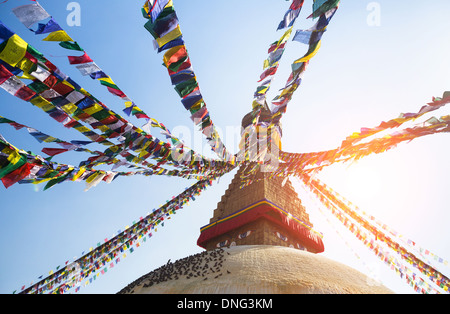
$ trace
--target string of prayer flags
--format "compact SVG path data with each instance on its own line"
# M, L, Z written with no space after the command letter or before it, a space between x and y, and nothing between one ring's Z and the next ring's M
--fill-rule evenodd
M205 136L212 150L217 154L220 159L233 164L235 161L235 156L228 152L219 135L212 121L199 87L198 82L192 67L186 47L182 38L182 34L177 16L172 1L156 1L145 1L142 11L144 17L148 20L144 26L154 38L154 47L160 52L164 51L163 61L175 90L178 94L185 109L191 113L191 118ZM202 114L197 113L200 109Z
M35 34L46 34L55 32L63 30L59 24L55 21L53 17L51 17L49 21L46 23L38 23L38 27L36 31L35 30Z
M287 12L286 12L284 17L282 21L280 22L277 30L283 29L284 28L293 26L294 23L296 19L300 13L304 3L304 0L293 0L291 5Z
M394 148L399 144L403 142L409 142L417 138L433 134L446 133L450 132L450 116L446 115L439 118L433 117L420 124L413 127L404 129L364 143L340 147L336 149L327 151L301 154L293 154L280 152L280 160L284 161L273 173L274 176L287 175L296 175L308 170L313 170L318 171L323 167L338 162L342 162L355 161L371 154L379 154Z
M39 23L37 29L34 33L37 35L44 34L48 34L44 41L57 41L61 47L70 50L83 52L82 56L68 56L68 61L78 69L83 76L88 76L93 79L99 81L101 85L105 86L110 93L123 99L125 103L125 107L123 110L128 116L132 115L140 119L144 119L147 121L144 127L155 127L160 128L165 135L171 139L173 143L177 143L181 142L178 138L174 137L166 127L161 123L150 117L129 98L117 85L109 76L105 74L101 68L95 63L82 47L68 35L51 15L46 12L42 6L36 6L32 5L28 7L26 12L36 10L40 12L45 12L46 18L40 19L39 21L49 18L49 20L45 23ZM20 19L22 11L15 15ZM31 29L31 25L26 24L25 26Z
M70 65L71 64L82 64L92 62L94 61L84 52L85 53L81 56L70 56L68 57Z
M332 0L315 0L313 8L313 17L320 17L313 27L307 30L297 30L292 40L307 44L309 45L308 50L304 56L294 61L291 66L292 67L292 71L284 87L281 91L272 101L272 105L273 119L274 123L278 123L286 111L287 106L292 98L293 95L301 84L303 75L310 61L318 52L321 47L322 40L322 36L338 8L340 1ZM324 11L325 7L328 9Z
M288 31L285 31L279 40L271 44L268 50L268 58L264 62L263 67L264 71L260 76L258 83L261 82L259 86L257 86L252 104L252 108L253 118L252 122L253 128L257 127L261 114L262 110L268 110L266 99L266 95L270 88L272 80L278 69L279 63L284 53L286 43L291 35L293 25L303 6L304 0L293 0L283 19L279 24L277 30L280 30L289 27Z
M319 181L316 177L317 182L320 182L320 184L330 192L334 197L357 213L365 219L369 221L375 225L377 229L380 229L388 233L391 238L393 238L404 246L408 247L410 251L416 252L422 256L422 258L427 259L431 256L436 261L442 264L447 266L449 265L448 261L447 261L426 249L422 248L416 244L416 242L404 236L397 231L388 226L383 222L379 221L376 217L362 210L341 195L337 192L332 189L324 183ZM432 261L427 260L426 262L431 265Z
M212 185L212 180L202 180L197 182L178 195L173 197L164 204L144 217L140 217L138 221L127 227L124 231L120 231L110 239L105 239L104 243L99 243L96 248L91 248L87 254L82 254L82 257L76 259L72 262L66 262L64 267L59 267L54 271L50 271L48 276L43 279L41 277L37 282L26 288L22 288L20 294L42 294L65 293L74 288L77 293L80 287L78 284L81 280L86 280L86 282L92 282L100 273L105 274L108 268L107 265L111 268L111 262L117 264L120 260L120 255L125 258L127 250L131 253L145 241L146 236L152 237L152 231L157 231L157 226L164 226L164 222L179 210L200 194L208 187Z
M364 235L362 231L366 232L374 237L370 244L379 242L385 244L390 249L397 253L400 258L417 270L438 287L449 293L450 283L450 279L434 268L430 265L426 263L386 234L379 228L375 226L369 221L350 208L335 195L331 189L321 182L303 173L300 177L308 188L314 193L325 206L331 210L334 215L341 219L343 216L348 216L352 222L347 219L341 220L348 229L355 234L358 239L364 242L370 238ZM386 257L379 254L378 249L373 252L384 261Z
M338 6L340 2L340 0L314 0L313 5L313 12L310 17L315 18L316 18L332 10Z
M151 17L151 20L154 21L158 18L161 13L165 8L165 7L169 7L172 6L172 0L147 0L144 6L146 10L146 14Z
M43 41L65 42L73 42L74 40L63 30L56 30L58 31L51 32L48 36L43 39Z
M164 162L169 162L176 166L180 164L190 167L201 163L211 170L212 161L201 156L184 146L173 147L169 144L159 140L132 125L127 121L112 111L66 75L29 44L26 48L26 54L18 65L22 68L13 69L11 64L0 64L1 71L7 79L0 86L11 94L31 103L44 111L53 118L67 127L76 129L91 140L109 146L116 146L107 139L112 138L119 138L128 142L129 148L140 152L140 156L135 161L141 162L147 158L152 158ZM17 74L23 71L34 78L33 84L26 85L9 71L9 68ZM84 126L79 122L86 122L94 129L102 130L103 135L98 135ZM184 158L173 158L173 153ZM6 58L2 60L12 62ZM146 151L142 151L145 144ZM123 146L121 150L128 149ZM167 129L165 134L170 134ZM122 151L116 151L116 155Z
M86 185L85 192L103 181L109 183L119 176L143 175L147 176L156 175L176 176L191 179L204 179L205 176L194 171L167 170L157 166L150 169L133 172L121 172L96 170L89 166L76 167L52 162L48 159L45 159L38 155L32 154L16 148L2 138L0 141L0 177L6 188L16 183L22 184L29 183L38 184L47 182L44 191L57 184L67 181L85 181ZM42 150L52 157L68 150L68 149L46 148ZM214 172L207 177L214 178L224 174L219 172Z
M390 119L390 120L381 122L377 127L371 128L361 128L361 132L356 132L349 136L342 142L341 146L345 146L353 144L363 139L381 132L391 128L396 128L409 121L414 120L430 112L437 110L446 105L450 102L450 93L445 91L442 97L433 97L431 102L421 107L417 113L401 113L398 118Z
M36 0L34 3L17 7L12 10L13 12L19 20L21 22L28 28L34 24L43 20L50 17L50 16L40 5Z

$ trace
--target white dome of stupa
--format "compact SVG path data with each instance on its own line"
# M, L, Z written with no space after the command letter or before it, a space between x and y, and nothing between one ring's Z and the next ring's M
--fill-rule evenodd
M147 274L130 284L118 293L145 294L392 294L393 292L377 282L352 268L327 258L323 256L288 247L263 245L245 245L206 251L169 263Z

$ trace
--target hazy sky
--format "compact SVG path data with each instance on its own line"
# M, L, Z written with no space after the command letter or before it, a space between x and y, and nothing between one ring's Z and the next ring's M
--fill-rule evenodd
M323 37L322 48L312 60L283 120L283 150L290 152L310 152L336 148L347 136L363 127L374 127L405 112L416 112L432 98L450 89L449 28L450 2L444 0L422 1L361 1L343 1ZM61 265L88 250L182 191L195 182L177 177L119 177L110 184L103 183L85 193L82 181L59 184L44 192L43 185L15 185L7 189L0 187L1 206L0 215L2 258L0 262L0 293L11 293ZM236 153L239 127L243 115L249 112L268 47L282 35L275 30L291 2L279 0L213 1L200 0L174 1L181 29L200 87L214 123L220 131L229 150ZM352 165L334 165L317 176L349 200L402 234L446 260L450 260L448 184L450 150L448 134L427 136L404 144L386 153L370 156ZM41 4L138 106L179 135L192 147L209 156L215 157L194 127L162 64L162 55L152 49L152 36L143 28L145 21L140 11L144 2L104 1L78 1L81 9L81 26L69 26L66 21L69 1L41 0ZM196 244L200 227L206 225L235 172L223 177L193 202L174 215L152 238L92 284L82 288L79 293L115 293L132 281L165 263L202 251ZM359 243L334 220L330 226L298 184L298 190L316 229L324 233L325 251L323 255L351 266L381 281L396 292L414 293L409 287ZM45 42L24 27L10 11L13 7L31 2L23 0L0 4L0 20L41 52L64 72L116 112L122 114L123 102L110 94L97 82L82 76L66 59L69 51L59 47L57 43ZM64 140L85 139L78 132L64 128L39 109L0 90L0 115ZM292 62L306 52L307 46L290 40L268 97L270 101L287 80ZM58 147L38 143L24 130L17 131L9 125L2 124L0 133L15 146L39 154L43 147ZM75 165L90 156L80 153L65 153L55 157L53 161ZM306 0L304 8L293 30L312 27L313 21L305 19L311 12L312 1ZM449 109L445 108L433 113L437 116L448 114ZM131 116L130 122L142 127L142 122ZM450 276L448 266L440 270ZM335 233L334 226L338 229L344 240Z

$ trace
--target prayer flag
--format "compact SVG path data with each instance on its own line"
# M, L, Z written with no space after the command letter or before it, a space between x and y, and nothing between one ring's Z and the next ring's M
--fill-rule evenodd
M40 23L38 24L38 28L35 32L35 34L43 34L55 32L61 30L63 30L62 29L58 24L52 17L46 24Z
M266 70L261 74L260 79L258 82L262 81L264 79L268 76L275 74L277 70L278 66L278 64L276 65L271 67Z
M304 30L297 30L292 40L300 42L300 43L309 44L310 39L312 34L312 31Z
M21 155L16 151L9 148L6 148L6 152L3 148L2 152L7 153L6 163L1 162L0 165L0 178L2 178L8 174L14 171L26 163L27 161L26 157ZM0 160L5 159L3 158L5 157L1 156Z
M59 43L60 46L66 49L79 51L83 51L83 50L79 45L77 42L63 41Z
M84 77L85 76L95 73L99 72L102 70L93 62L91 63L86 63L77 65L76 67Z
M198 102L203 99L203 97L200 93L200 91L197 92L199 93L191 93L193 94L186 97L181 100L182 103L186 109L187 110L191 109L192 106Z
M177 46L170 49L164 54L163 61L167 68L168 67L173 63L175 63L188 56L187 51L185 45L180 45L182 46Z
M311 17L316 18L329 11L335 8L339 5L340 1L341 0L316 0L313 5L313 12L311 16Z
M21 180L27 177L30 173L30 171L32 167L29 163L26 163L21 166L15 170L11 172L6 175L1 179L3 184L4 184L5 188L7 188L11 186Z
M184 97L188 95L192 92L194 91L194 89L198 87L198 83L195 78L193 78L186 81L184 81L175 86L175 89L180 96L180 97Z
M175 85L180 83L183 81L188 80L195 77L195 73L190 69L186 69L188 70L183 70L176 73L170 76L172 84L173 85Z
M158 45L160 48L169 42L181 36L182 34L179 25L177 25L176 28L171 31L160 38L156 38L156 41Z
M8 79L14 75L7 69L7 68L0 64L0 85L2 84Z
M0 59L4 61L8 64L14 67L18 62L22 60L26 53L28 44L21 38L17 34L13 34L7 41L6 45L0 53Z
M0 44L4 42L5 41L7 41L10 37L14 35L14 32L13 32L8 28L0 21Z
M287 27L291 27L294 23L299 14L300 14L301 10L302 7L300 6L299 8L295 9L291 9L291 8L286 12L284 17L282 21L280 22L278 27L277 30L283 29Z
M321 41L320 41L315 44L311 45L309 50L308 51L305 56L293 62L296 63L303 63L308 61L316 55L319 50L321 46Z
M84 63L93 62L93 60L84 52L85 53L81 56L68 56L69 62L71 64L80 64Z
M174 11L169 14L165 16L158 19L154 22L150 19L144 26L152 35L154 38L158 38L162 37L166 34L174 29L175 29L178 24L178 19L176 14L175 11Z
M38 4L40 3L35 2L35 3L27 5L20 6L13 9L12 10L13 12L19 20L21 22L28 28L35 23L43 20L50 17L50 15Z
M37 94L27 86L23 86L13 95L23 100L28 101Z
M151 20L154 21L155 21L163 10L165 6L171 2L171 0L149 0L148 3L149 15L151 16Z
M292 40L300 42L306 44L314 44L318 42L321 38L326 29L324 28L325 29L312 31L310 30L297 30Z
M71 41L75 41L63 30L59 30L49 34L46 38L43 39L43 41L55 41L62 42Z
M176 46L182 45L184 44L184 40L183 40L182 36L179 37L171 41L159 48L158 49L158 53Z
M14 76L11 76L11 77L4 81L0 86L2 88L12 95L14 95L15 97L16 92L25 85L21 80Z

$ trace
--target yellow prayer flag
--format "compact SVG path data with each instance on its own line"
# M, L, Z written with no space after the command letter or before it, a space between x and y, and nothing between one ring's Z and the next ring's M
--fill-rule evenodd
M15 34L9 38L5 47L0 53L0 59L12 66L15 66L18 62L22 60L25 55L27 48L28 44L21 38L16 34Z
M166 66L166 68L169 64L169 62L173 55L177 53L180 49L185 49L185 46L183 45L179 45L174 47L173 47L168 50L167 51L164 55L163 57L163 61Z
M194 112L195 112L201 109L204 105L204 101L205 100L202 99L198 100L193 106L192 105L190 109L191 113Z
M165 7L164 8L172 7L173 5L173 0L169 0Z
M97 171L95 172L86 179L86 183L90 183L100 175L100 173L101 172Z
M282 36L279 40L277 46L280 45L288 40L292 32L293 28L293 26L289 28Z
M10 161L10 163L15 164L21 159L21 155L16 151L15 150L11 151L11 152L7 158L8 161Z
M104 77L106 78L99 78L98 80L106 82L112 84L116 85L113 80L109 77Z
M169 42L177 38L182 35L179 25L176 28L165 35L161 38L157 38L156 41L159 47L161 47L163 46Z
M93 104L93 105L87 108L84 108L83 111L88 114L91 115L102 110L103 108L103 107L96 103Z
M31 75L25 72L23 72L23 74L19 76L20 75L15 76L20 79L24 79L35 80L35 79L36 78Z
M34 63L30 60L28 58L24 57L16 64L16 67L20 69L24 72L23 75L30 76L29 74L28 74L32 67L33 67ZM34 80L35 78L31 76L31 79Z
M75 90L75 87L70 83L67 81L65 80L61 82L63 84L70 87Z
M86 132L88 132L91 130L85 126L81 126L83 125L75 127L73 128L82 133Z
M69 113L67 114L72 115L78 108L77 106L71 103L67 104L60 107L62 108L64 112Z
M303 57L293 62L296 63L300 63L309 61L312 58L316 55L321 46L321 41L319 41L316 48L310 54Z
M55 41L59 42L68 41L74 41L64 30L60 30L50 33L45 39L44 37L43 41Z
M86 169L83 165L79 170L77 174L76 173L72 179L72 181L76 181L86 170Z
M48 137L47 138L43 140L43 142L48 143L49 143L53 142L57 140L57 138L50 136Z

